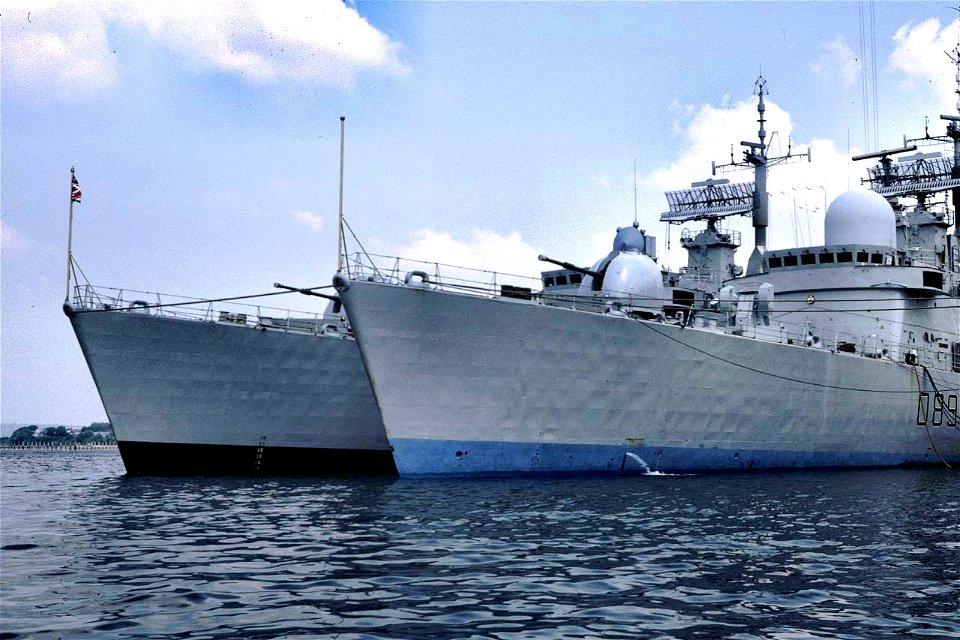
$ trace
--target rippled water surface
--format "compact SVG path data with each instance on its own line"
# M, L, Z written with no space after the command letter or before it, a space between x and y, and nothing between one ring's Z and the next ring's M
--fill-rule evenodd
M869 638L912 635L960 638L960 472L912 470L593 479L442 481L258 478L193 479L126 478L115 452L3 452L0 525L0 638L115 637L554 638Z

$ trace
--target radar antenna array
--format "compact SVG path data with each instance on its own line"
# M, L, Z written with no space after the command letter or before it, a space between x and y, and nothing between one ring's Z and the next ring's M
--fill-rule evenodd
M665 193L669 207L669 211L662 213L659 220L671 223L679 223L692 220L715 220L732 215L750 215L752 211L755 186L753 182L745 183L731 183L725 179L709 179L704 181L693 183L692 188Z
M899 158L896 164L884 161L887 157L882 158L880 163L868 169L868 178L863 182L869 182L872 190L887 197L930 194L960 187L960 179L950 177L954 168L952 159L943 158L940 152L934 153L920 153L910 156Z

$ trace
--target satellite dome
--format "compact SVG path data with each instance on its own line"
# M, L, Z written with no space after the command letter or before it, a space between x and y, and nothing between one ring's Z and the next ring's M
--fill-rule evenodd
M603 296L618 298L630 298L626 303L633 307L646 309L655 312L661 312L663 304L663 281L659 268L651 258L636 251L624 251L611 260L607 268L603 282Z
M613 244L613 251L637 251L642 253L645 252L646 246L645 234L638 229L639 224L635 224L635 226L619 228L615 237Z
M885 198L875 192L866 190L851 190L842 194L831 203L826 211L824 224L825 230L825 245L848 245L852 244L871 245L896 248L896 216L892 208Z

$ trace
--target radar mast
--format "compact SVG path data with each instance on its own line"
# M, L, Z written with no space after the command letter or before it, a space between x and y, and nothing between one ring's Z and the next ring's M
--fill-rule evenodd
M730 170L753 166L755 189L753 195L753 204L752 211L755 247L748 261L747 275L763 273L765 269L763 260L767 245L766 233L769 216L769 199L767 191L767 175L768 167L783 163L795 158L806 158L810 162L810 152L796 156L792 154L792 143L788 142L787 155L770 158L765 140L766 136L765 123L765 108L764 96L768 94L766 87L766 81L761 74L755 83L754 94L759 96L757 109L759 116L758 142L741 141L741 145L745 147L743 161L730 163L726 165L715 165L713 169Z
M766 144L765 111L766 80L760 75L754 85L754 94L758 96L758 142L741 141L741 145L745 147L743 161L735 162L731 153L731 163L723 165L713 164L713 172L753 167L754 171L754 182L730 184L727 180L712 179L693 184L691 189L666 193L671 210L661 215L661 221L677 223L689 220L707 220L708 231L717 232L716 224L719 219L731 215L751 215L755 234L755 248L748 262L747 275L761 273L765 270L763 258L767 244L766 232L769 215L769 201L766 184L768 167L797 158L811 159L809 151L799 155L792 154L792 143L788 143L787 155L770 158ZM728 277L740 275L740 268L732 266L732 251L729 258L725 256L721 261ZM687 242L684 246L688 249L704 250L710 248L702 243ZM726 243L734 239L732 234L721 234ZM738 233L733 249L740 245Z

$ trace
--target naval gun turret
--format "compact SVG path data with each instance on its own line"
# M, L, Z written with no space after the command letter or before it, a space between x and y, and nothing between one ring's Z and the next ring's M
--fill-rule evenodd
M605 311L646 317L659 315L663 312L664 302L663 277L655 260L655 238L646 235L636 221L632 227L618 227L611 252L588 269L542 255L537 259L562 267L564 271L544 272L544 291L558 292L557 278L563 278L570 286L567 292L582 304L589 304L592 299L596 305L603 305ZM577 286L573 292L569 290L575 282ZM563 301L550 302L557 304Z

